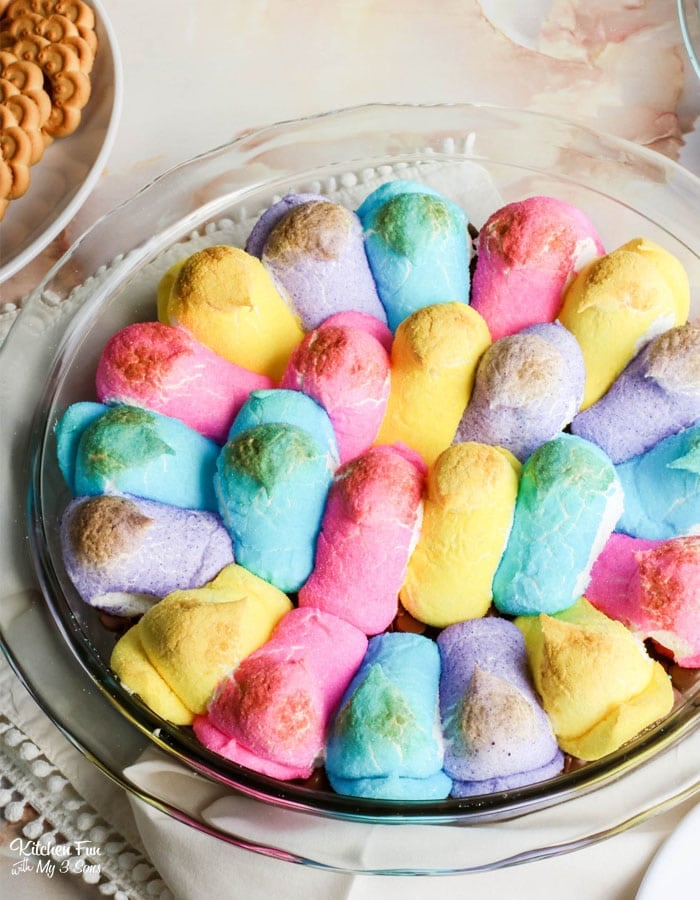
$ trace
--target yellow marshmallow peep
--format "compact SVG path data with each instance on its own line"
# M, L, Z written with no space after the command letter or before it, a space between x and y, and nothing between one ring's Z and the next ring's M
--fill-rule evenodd
M649 657L640 641L623 625L600 612L583 597L572 606L554 615L521 616L514 621L525 637L527 655L534 682L561 749L580 759L592 761L611 753L668 713L673 705L673 690L671 681L661 665Z
M672 327L684 324L689 316L690 294L688 277L680 261L663 248L646 239L635 238L612 252L589 263L573 279L564 294L559 320L577 339L583 353L586 370L586 382L581 410L588 408L600 398L644 344Z
M271 277L258 259L239 248L226 245L216 245L197 252L172 267L163 275L158 288L158 319L167 324L180 326L221 356L250 370L280 381L290 354L302 339L304 334L299 320L277 290Z
M195 714L203 714L216 687L243 659L267 641L277 623L293 605L284 593L237 564L231 564L223 569L213 580L201 588L175 591L151 608L116 644L111 657L111 667L126 687L141 696L143 702L164 718L181 725L191 724Z
M492 602L492 582L510 531L518 489L521 466L515 456L503 448L472 442L453 444L440 455L428 472L428 492L425 500L421 535L409 561L407 573L399 595L404 608L415 618L429 625L444 627L463 620L484 617Z
M423 307L402 321L395 334L391 355L391 387L385 416L377 438L376 444L405 443L420 454L429 466L440 453L451 444L463 412L471 396L477 363L491 342L489 329L481 315L465 303L449 302Z

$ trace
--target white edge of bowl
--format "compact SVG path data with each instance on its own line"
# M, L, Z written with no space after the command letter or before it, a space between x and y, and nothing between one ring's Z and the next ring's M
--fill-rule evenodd
M37 256L68 224L82 206L102 174L103 169L114 143L121 115L123 96L123 66L115 32L100 0L91 0L91 4L105 32L113 60L114 96L111 112L103 143L86 177L73 198L50 226L34 241L5 265L0 267L0 284L9 279Z

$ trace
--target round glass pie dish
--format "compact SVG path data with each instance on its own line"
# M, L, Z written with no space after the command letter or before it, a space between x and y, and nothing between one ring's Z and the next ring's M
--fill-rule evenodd
M312 784L283 783L254 773L206 751L189 733L158 718L116 680L107 665L114 636L78 597L61 564L56 523L69 495L57 468L53 428L62 411L73 401L94 399L94 369L106 338L131 321L154 319L156 283L171 264L203 245L225 242L242 244L256 217L278 197L290 191L320 193L354 206L383 180L404 176L423 181L464 206L477 229L497 205L532 194L551 194L583 208L598 227L609 249L639 235L652 239L678 256L688 270L693 292L693 318L699 314L700 246L699 238L700 181L662 157L569 123L535 114L476 106L423 107L369 106L267 128L204 155L168 173L97 224L76 243L31 297L0 356L0 380L7 447L0 486L10 500L3 512L9 539L0 561L9 573L0 621L4 646L14 665L46 711L84 752L128 789L198 827L257 850L337 868L344 864L270 845L240 829L234 834L209 820L185 799L158 797L139 786L126 771L146 749L157 750L166 762L182 763L225 792L259 801L291 815L302 812L361 826L389 825L496 828L507 819L522 822L517 847L493 848L477 862L458 855L447 861L428 848L404 862L375 855L369 870L454 871L504 864L515 856L556 854L568 841L561 822L595 791L596 797L643 773L641 794L633 790L617 812L606 811L570 836L570 850L698 790L697 757L700 687L693 675L677 673L678 705L666 719L614 754L534 786L470 799L408 804L343 797ZM23 371L21 391L9 391L10 372Z

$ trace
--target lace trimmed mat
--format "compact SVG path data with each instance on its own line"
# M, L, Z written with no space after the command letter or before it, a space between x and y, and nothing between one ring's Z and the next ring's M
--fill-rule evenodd
M41 884L40 875L50 879L67 878L82 879L83 885L75 884L73 890L94 886L94 894L119 900L168 900L172 895L146 856L123 792L92 765L88 764L44 715L17 679L4 658L0 654L0 864L20 886L20 880L30 875Z

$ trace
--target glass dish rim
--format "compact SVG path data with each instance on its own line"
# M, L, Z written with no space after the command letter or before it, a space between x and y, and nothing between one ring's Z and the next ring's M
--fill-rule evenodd
M429 814L428 818L443 821L454 821L456 814L459 819L469 817L470 813L464 811L465 802L452 799L437 804L431 801L412 804L408 812L404 809L405 805L399 801L370 801L366 803L355 798L344 798L340 795L323 793L324 800L331 796L330 806L323 808L312 806L298 805L297 788L257 774L231 763L226 764L227 768L233 767L235 771L242 770L245 776L244 782L252 782L241 784L240 775L237 780L232 782L218 773L213 774L209 767L210 762L221 765L221 758L197 744L196 750L202 755L201 772L222 783L248 794L268 801L272 798L266 791L274 786L274 799L276 803L310 812L315 815L336 815L342 818L357 818L361 820L386 822L388 818L427 821L423 809L428 805L432 806L449 804L449 811ZM98 669L105 670L98 673L94 672L91 665L87 667L88 674L106 697L125 715L124 700L136 705L138 722L130 715L125 716L150 737L155 729L159 729L161 733L167 734L170 741L156 742L159 746L192 766L191 748L189 740L182 744L180 729L176 729L173 736L172 731L174 727L163 721L137 700L129 695L113 677L109 678L109 672L100 659ZM192 159L175 167L137 193L146 192L163 179L170 177L185 168L223 151L231 151L253 138L257 140L264 140L266 136L277 133L290 124L296 126L305 122L312 123L321 118L375 108L432 108L445 109L447 105L437 104L371 104L328 113L306 119L280 123L260 129L254 133L222 146ZM38 446L34 444L32 454L32 492L28 511L29 529L36 571L38 575L37 562L41 562L42 548L46 546L40 539L43 521L40 515L38 524L33 511L33 505L36 497L38 473L43 471L41 456L46 443L43 439ZM576 785L580 782L582 788L595 789L599 780L595 773L611 764L608 756L606 766L590 764L576 772L569 772L552 780L567 779L567 785L562 787L558 794L565 793L569 785L574 784L572 790L576 790ZM652 730L611 756L619 760L610 777L618 777L628 770L625 762L630 752L639 749L641 755L637 758L637 765L643 764L645 757L645 750L656 731ZM511 796L522 797L525 805L529 799L533 802L523 812L539 808L535 797L542 785L535 785L509 792ZM480 808L470 814L479 816L479 821L484 821L484 808L495 807L494 815L499 816L499 805L493 795L483 795L479 797ZM454 108L458 106L488 110L493 109L499 113L514 113L532 118L532 114L519 110L509 110L504 107L491 107L479 104L449 104ZM53 604L54 596L50 582L45 584L46 574L42 569L41 582L42 592L55 619L57 614ZM70 630L71 618L64 613L57 622L71 651L76 654L75 646L66 629ZM69 261L72 254L80 244L81 238L62 258L45 278L43 285L49 284L54 274L60 271L63 265ZM613 138L613 143L624 148L628 153L631 146L636 154L641 150L645 153L650 154L655 163L659 162L658 156L619 139ZM666 747L682 737L694 723L688 722L675 737L671 735L662 740L662 746ZM535 116L552 120L580 130L581 126L573 122L568 122L557 117L534 114ZM45 434L47 422L42 423L39 414L32 429L35 434ZM358 812L345 808L359 805L373 807L373 812ZM68 336L78 328L76 321L80 316L74 317L66 332ZM92 227L97 227L102 222L109 224L110 213ZM506 811L509 815L513 813L511 799ZM78 655L78 660L85 670L86 666L85 660ZM55 363L60 362L60 349L55 356ZM670 715L682 720L678 710ZM308 788L300 788L305 796L310 792ZM127 207L133 201L129 200L119 208ZM145 714L147 721L145 725L140 717ZM597 132L592 129L584 129L597 136ZM666 720L662 726L658 726L661 731L665 730ZM280 796L280 792L284 794L290 793L289 797ZM89 661L92 665L96 660L90 657ZM663 160L664 165L672 162L668 160ZM656 753L656 747L648 752ZM45 393L40 406L47 397ZM523 810L518 810L516 814L522 814ZM696 186L700 190L700 180ZM85 313L84 306L80 313ZM690 718L695 718L691 711ZM41 285L38 292L44 289ZM201 768L196 764L195 769ZM602 136L607 140L609 136ZM679 171L686 172L679 167ZM66 346L63 340L62 347Z
M677 0L678 11L682 36L689 59L697 77L700 78L700 0Z

